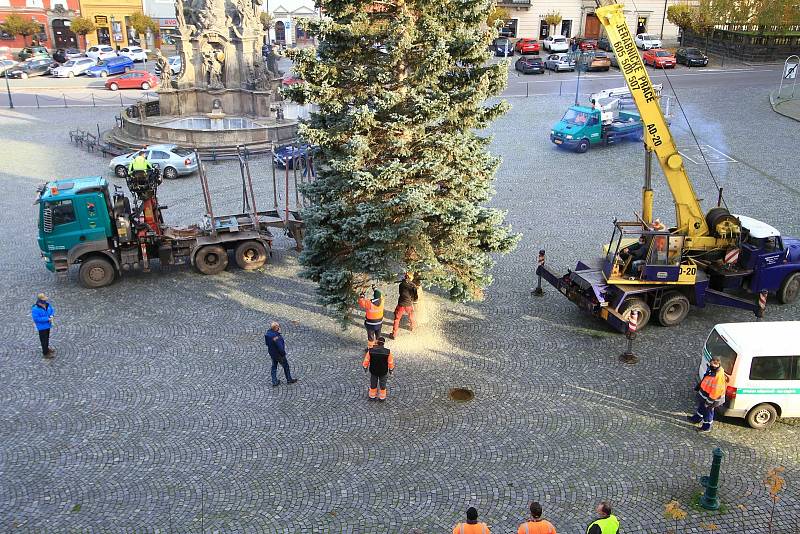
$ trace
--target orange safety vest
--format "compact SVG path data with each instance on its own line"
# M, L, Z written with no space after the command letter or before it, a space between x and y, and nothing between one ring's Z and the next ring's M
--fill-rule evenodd
M474 524L462 523L457 524L453 530L453 534L490 534L490 530L486 524L482 522Z
M370 324L378 324L382 323L384 316L384 298L381 296L377 305L373 300L366 299L365 297L359 298L358 303L361 308L365 309L366 313L366 322Z
M715 376L707 375L703 378L700 385L700 389L709 400L718 400L724 397L726 389L726 379L724 370L721 365Z

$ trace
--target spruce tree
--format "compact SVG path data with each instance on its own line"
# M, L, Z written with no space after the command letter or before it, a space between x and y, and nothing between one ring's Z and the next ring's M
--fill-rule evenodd
M486 150L491 139L479 132L508 109L505 101L486 102L501 92L507 81L507 65L489 63L488 45L497 34L496 28L487 28L486 20L495 3L491 0L325 0L323 19L303 22L305 29L319 41L316 48L288 50L295 72L305 81L284 90L284 96L298 103L313 103L319 107L300 128L300 136L319 149L317 179L303 190L312 206L303 211L306 229L302 254L303 276L317 282L320 301L346 319L358 294L374 281L394 281L401 271L419 272L426 285L445 289L456 302L480 298L492 279L488 271L494 263L490 254L510 252L518 239L503 222L503 212L485 206L493 192L491 185L500 160Z

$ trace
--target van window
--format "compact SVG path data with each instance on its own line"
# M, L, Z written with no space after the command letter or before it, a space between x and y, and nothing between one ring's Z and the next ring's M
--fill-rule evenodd
M736 353L719 333L715 329L711 333L706 343L705 350L709 357L718 357L725 372L731 374L733 370L737 357Z
M791 380L797 378L796 365L798 357L794 356L767 356L763 357L754 357L752 360L749 378L752 380Z

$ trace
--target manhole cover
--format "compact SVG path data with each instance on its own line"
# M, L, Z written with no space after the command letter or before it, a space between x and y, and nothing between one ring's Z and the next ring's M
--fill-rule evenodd
M454 388L449 390L449 397L453 400L459 402L468 402L474 398L474 394L471 390L462 388Z

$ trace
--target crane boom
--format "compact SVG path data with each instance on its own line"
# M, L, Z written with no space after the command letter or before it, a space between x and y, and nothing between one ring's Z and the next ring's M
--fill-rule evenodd
M639 54L620 4L603 5L596 9L596 14L606 31L610 42L618 59L620 69L630 90L643 122L645 141L649 149L655 153L664 174L674 200L676 212L676 232L686 236L687 248L697 250L710 250L730 243L730 234L738 232L738 227L734 221L725 221L728 236L719 239L712 236L705 215L683 164L683 160L678 151L658 101L658 96ZM648 199L652 203L652 195Z

